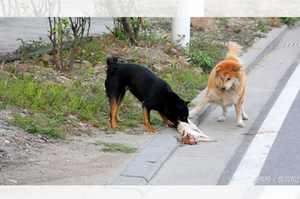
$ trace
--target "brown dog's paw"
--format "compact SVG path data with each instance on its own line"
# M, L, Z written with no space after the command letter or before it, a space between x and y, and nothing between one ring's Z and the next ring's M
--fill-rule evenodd
M246 125L242 122L238 122L237 126L240 127L244 127Z

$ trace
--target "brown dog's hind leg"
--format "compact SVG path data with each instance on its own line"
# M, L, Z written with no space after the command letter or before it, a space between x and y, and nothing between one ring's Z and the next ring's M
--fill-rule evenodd
M162 118L163 120L169 127L174 128L175 127L174 123L170 122L166 117L159 112L158 112Z
M111 128L115 129L116 128L120 128L116 125L115 120L117 113L118 105L117 107L116 99L110 99L110 114L111 124Z

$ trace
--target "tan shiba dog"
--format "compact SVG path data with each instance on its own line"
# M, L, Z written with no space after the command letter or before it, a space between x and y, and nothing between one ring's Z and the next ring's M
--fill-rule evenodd
M246 75L243 67L241 63L239 62L237 57L242 53L241 46L234 42L228 42L228 48L229 50L225 59L216 65L215 68L211 71L210 76L208 82L208 87L207 92L205 96L201 102L190 112L189 117L193 117L202 107L205 103L212 103L217 104L221 106L223 110L222 115L217 121L221 122L225 121L227 117L227 107L235 105L236 112L237 126L239 127L243 127L245 126L242 120L248 120L248 117L245 112L243 107L243 103L245 95L246 89Z

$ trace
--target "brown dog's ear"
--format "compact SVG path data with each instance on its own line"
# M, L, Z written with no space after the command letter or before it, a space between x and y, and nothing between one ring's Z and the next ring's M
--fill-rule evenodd
M233 67L233 71L237 72L238 71L240 70L242 66L240 65L235 66Z
M216 73L220 71L222 69L221 65L220 65L216 67L215 71Z

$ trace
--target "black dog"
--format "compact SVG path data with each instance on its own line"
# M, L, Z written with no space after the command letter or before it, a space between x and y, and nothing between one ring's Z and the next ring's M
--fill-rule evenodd
M147 131L151 132L155 131L150 127L150 111L154 110L158 111L164 122L171 127L176 127L179 122L188 122L187 120L189 113L187 103L171 90L171 88L167 82L159 78L152 72L148 69L139 65L126 63L122 64L117 62L117 58L113 56L109 55L106 60L108 65L107 72L107 77L105 83L107 97L109 98L110 106L110 110L111 128L118 128L114 120L121 121L117 112L125 94L126 90L130 90L133 95L139 99L142 103L144 123Z

